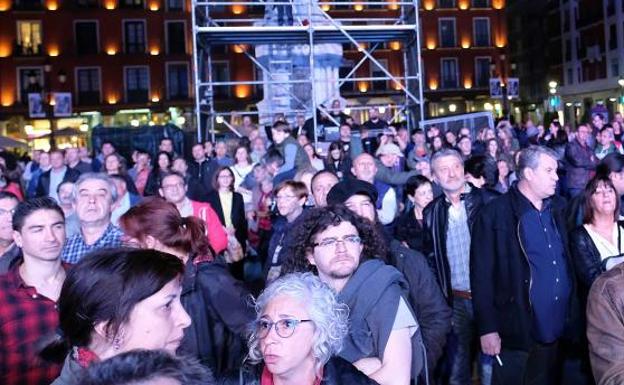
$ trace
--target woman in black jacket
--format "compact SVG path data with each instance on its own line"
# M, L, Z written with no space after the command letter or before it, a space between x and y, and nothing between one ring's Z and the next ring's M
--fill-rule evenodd
M170 171L171 171L172 161L172 156L168 152L162 151L157 154L157 155L152 169L149 174L144 192L144 196L159 196L159 190L161 182L163 175Z
M377 384L348 362L336 356L341 349L348 330L348 307L338 302L332 290L311 273L293 273L279 278L269 285L256 301L256 319L252 325L248 340L249 350L248 357L249 365L234 373L221 379L220 385L243 385L277 383L289 385L349 385L354 384L369 385Z
M245 255L246 245L248 234L248 225L245 213L245 208L243 198L241 194L234 191L234 182L235 178L232 170L228 167L223 166L218 168L214 175L213 184L214 190L209 193L207 197L208 201L217 214L229 237L234 236L242 248L243 256ZM230 270L235 277L239 279L243 279L243 268L244 260L240 260L229 264Z
M253 311L249 304L250 295L240 282L234 280L223 264L212 261L212 254L207 240L203 221L193 216L181 217L175 205L158 198L147 198L142 202L132 208L120 218L120 226L126 235L139 247L159 250L178 256L185 264L181 297L182 305L192 319L192 325L186 330L178 352L196 357L217 375L239 367L245 354L244 337L246 326L253 318Z
M586 294L597 277L615 263L617 259L608 257L614 257L624 252L624 221L618 221L620 202L612 181L607 176L599 174L590 181L585 188L583 197L584 205L583 225L579 226L570 235L570 247L578 278Z

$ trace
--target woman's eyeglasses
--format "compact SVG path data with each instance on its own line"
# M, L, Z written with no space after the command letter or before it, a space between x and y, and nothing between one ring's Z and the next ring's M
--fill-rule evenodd
M275 322L269 321L265 319L262 319L256 322L255 331L258 338L263 339L267 337L271 329L274 328L278 336L282 338L288 338L292 336L296 328L300 323L307 322L313 322L309 319L298 320L300 319L285 318L287 319L281 319Z

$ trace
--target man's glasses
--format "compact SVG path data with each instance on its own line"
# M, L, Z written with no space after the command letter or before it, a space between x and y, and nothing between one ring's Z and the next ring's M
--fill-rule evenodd
M281 319L275 322L269 321L265 319L262 319L256 322L255 329L255 333L259 339L263 339L267 337L271 329L274 328L278 336L282 338L288 338L292 336L296 328L300 323L307 322L313 322L309 319L298 320L298 319L287 318L285 319Z
M359 236L355 235L347 235L340 239L335 237L321 239L319 242L313 244L314 247L337 247L338 243L342 243L346 246L353 246L361 244L362 240Z

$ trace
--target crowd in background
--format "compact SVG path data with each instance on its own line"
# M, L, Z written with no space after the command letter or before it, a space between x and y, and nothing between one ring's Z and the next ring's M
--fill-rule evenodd
M369 119L359 125L336 105L331 107L331 120L339 123L335 140L320 148L314 141L324 135L300 115L291 123L278 114L272 127L258 128L247 115L235 127L241 136L194 144L186 154L178 153L171 138L161 138L157 154L136 148L127 159L106 141L92 155L84 148L32 152L30 159L0 151L0 354L0 381L4 384L128 384L160 376L182 384L218 383L263 384L405 384L409 383L470 384L477 378L480 384L603 384L624 382L624 368L618 353L624 353L624 324L621 303L624 288L622 200L624 195L624 119L619 112L609 119L597 114L573 130L556 120L540 124L499 120L494 127L452 130L434 126L412 129L385 121L376 108L369 110Z

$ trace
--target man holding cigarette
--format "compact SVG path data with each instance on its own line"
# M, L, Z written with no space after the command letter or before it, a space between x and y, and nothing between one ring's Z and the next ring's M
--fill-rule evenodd
M572 263L566 250L567 241L564 215L565 201L554 194L557 181L557 154L546 147L531 146L520 153L517 171L519 182L506 193L486 205L480 213L474 226L473 238L480 240L471 244L470 273L476 322L483 352L496 357L493 372L492 384L516 385L546 385L559 384L561 371L560 341L567 321L572 313L574 278Z

